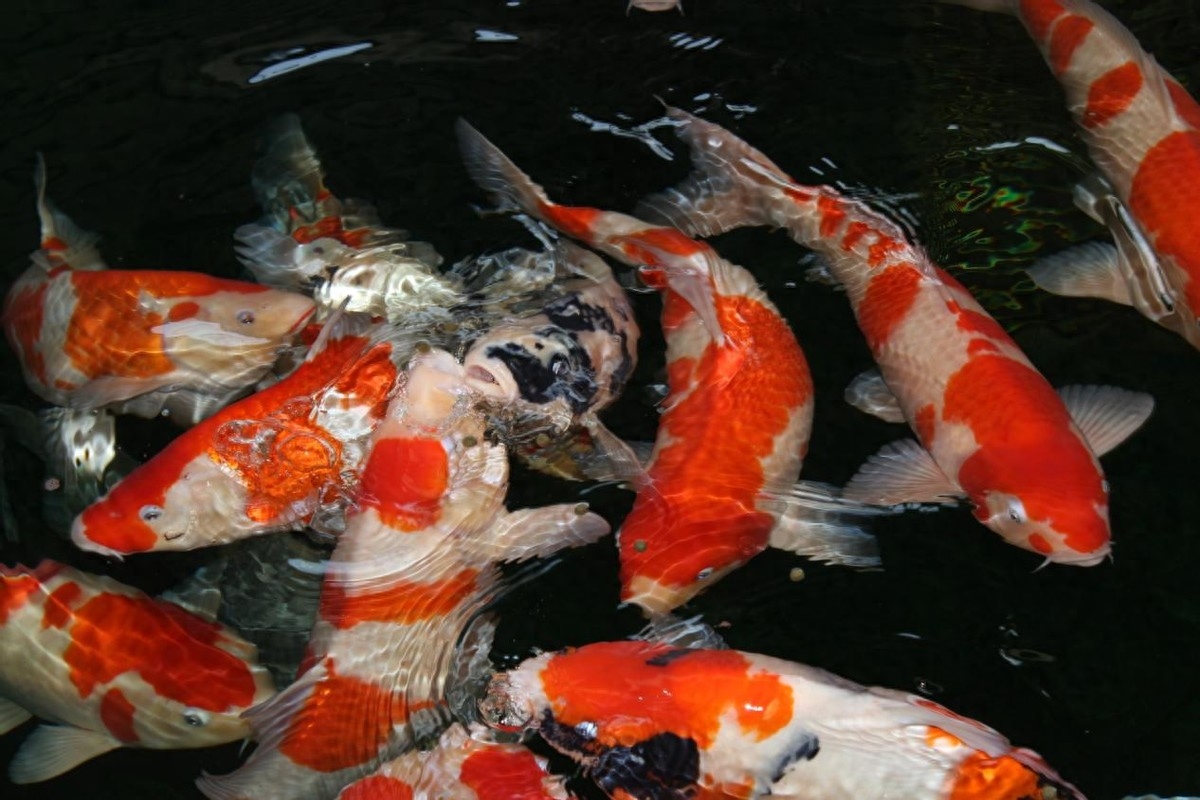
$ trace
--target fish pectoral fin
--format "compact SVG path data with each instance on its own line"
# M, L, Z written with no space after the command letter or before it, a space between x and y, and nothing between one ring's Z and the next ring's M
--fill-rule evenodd
M907 422L897 399L885 382L877 369L870 369L856 376L844 391L844 399L853 407L887 422L902 423Z
M1038 287L1053 294L1063 296L1099 298L1126 305L1134 304L1129 288L1121 269L1119 252L1112 244L1100 242L1087 242L1039 260L1026 271Z
M93 758L123 746L120 741L108 734L69 726L43 725L35 729L19 748L9 765L9 779L16 784L25 784L44 781L64 773Z
M843 490L843 498L865 503L888 506L909 503L928 503L954 506L964 493L939 468L928 451L914 440L906 439L885 445L879 452L867 459Z
M589 511L586 503L553 505L534 509L522 509L507 513L490 528L486 536L466 538L459 545L470 551L471 555L487 562L517 562L549 555L562 549L582 546L596 541L610 531L610 526L602 517Z
M168 374L154 378L126 378L111 376L94 378L74 392L70 399L70 407L77 410L90 410L124 401L165 388L173 382L174 376Z
M878 566L880 561L876 537L860 526L861 518L895 513L895 509L867 504L844 498L841 490L831 485L801 480L787 492L778 494L765 492L761 498L776 517L776 523L770 532L769 545L810 559L848 566L866 568Z
M33 716L24 708L5 698L0 698L0 734L7 733L25 722Z
M729 646L716 630L703 621L702 614L683 619L669 613L653 615L647 625L630 638L676 648L691 649L720 650L729 649Z
M1061 388L1059 393L1069 413L1095 455L1099 457L1115 448L1142 426L1153 411L1155 401L1151 395L1110 386L1074 385Z
M617 436L595 417L589 415L582 420L596 450L597 458L580 460L579 465L587 479L599 481L621 481L631 483L635 488L649 484L650 479L645 466L652 452L652 444L648 451L643 443L628 443Z

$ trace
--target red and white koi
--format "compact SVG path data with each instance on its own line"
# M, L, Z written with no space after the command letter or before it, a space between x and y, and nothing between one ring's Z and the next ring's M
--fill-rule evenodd
M312 800L334 797L340 789L412 746L414 739L446 721L443 691L457 643L475 615L500 590L499 562L523 560L594 541L610 529L603 519L576 504L508 512L503 507L509 474L505 447L485 441L485 424L465 369L449 354L433 348L413 358L404 384L374 436L359 486L358 500L328 564L318 615L300 678L270 702L254 710L249 718L261 744L242 767L227 776L204 776L197 785L211 799Z
M831 188L799 185L759 152L720 127L672 108L678 134L690 145L697 170L684 184L647 200L643 213L663 216L682 228L708 235L743 225L770 225L785 228L794 240L820 253L845 291L882 376L861 378L851 389L855 396L884 398L869 411L891 421L907 421L919 438L889 445L868 461L845 489L848 498L874 503L937 502L964 496L971 500L976 518L1010 542L1055 562L1088 566L1099 563L1110 551L1107 484L1097 458L1131 435L1149 416L1154 403L1148 395L1107 387L1069 387L1059 396L1008 335L957 280L935 265L921 248L908 242L900 228L881 214Z
M667 342L668 390L651 459L643 472L635 462L631 469L638 495L620 530L621 598L656 614L675 608L773 543L809 556L855 563L871 563L874 539L851 528L835 543L832 525L815 533L784 512L785 500L796 482L811 432L813 403L812 384L806 359L790 328L748 271L724 260L705 243L694 241L673 228L654 225L620 213L558 205L484 137L460 119L457 132L469 173L504 208L521 210L627 264L642 265L640 275L663 296L662 327Z
M1068 107L1104 181L1086 181L1076 189L1076 202L1083 210L1110 228L1116 245L1096 242L1077 246L1043 260L1029 272L1040 287L1057 294L1100 297L1133 306L1143 315L1184 337L1193 347L1200 347L1200 202L1192 188L1200 181L1200 105L1138 42L1118 20L1091 0L943 0L980 9L1014 14L1023 23L1066 93Z
M43 242L32 263L6 294L1 320L10 345L18 355L28 386L50 403L85 410L111 406L122 412L153 418L165 410L182 424L192 424L244 393L268 372L281 352L293 342L314 312L313 300L298 294L192 272L161 270L107 270L95 250L93 236L83 233L45 198L45 167L39 163L37 179Z
M275 692L266 670L257 664L255 647L225 627L103 576L92 575L47 559L35 569L0 567L0 732L7 732L34 715L56 724L39 727L24 741L9 767L9 776L15 784L46 780L117 747L184 748L212 746L247 738L251 729L239 715Z
M269 387L226 408L180 435L158 454L126 476L74 520L71 537L80 548L112 556L151 551L186 550L220 544L263 533L313 526L337 530L341 511L348 502L369 435L384 413L407 349L396 344L390 331L371 336L345 334L318 346L292 374Z
M624 641L591 644L557 653L544 653L492 678L480 707L482 722L504 732L525 727L582 765L584 770L610 797L626 800L671 797L748 800L763 796L813 800L842 797L916 800L978 798L1039 800L1083 797L1032 751L1014 747L995 730L921 697L881 688L866 688L819 669L758 654L730 650L675 647L662 642Z
M566 800L572 796L565 790L563 778L546 774L546 760L521 745L486 743L473 739L461 725L454 725L443 733L435 747L426 751L411 751L385 764L376 772L349 785L337 795L337 800L394 800L401 797L410 800Z
M326 188L320 159L308 141L295 114L286 114L277 119L267 132L267 150L253 169L252 184L266 215L259 223L243 225L235 232L240 259L261 283L278 288L312 293L324 318L340 307L351 313L364 313L393 322L411 322L415 316L431 322L449 318L445 310L462 299L453 281L434 271L442 260L430 244L408 240L405 231L383 227L373 206L361 200L339 200Z

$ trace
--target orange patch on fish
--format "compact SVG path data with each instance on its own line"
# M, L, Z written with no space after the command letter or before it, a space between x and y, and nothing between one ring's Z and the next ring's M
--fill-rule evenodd
M851 251L872 228L864 222L858 221L853 221L848 225L841 242L842 249L846 251Z
M378 622L406 625L447 615L475 592L478 570L464 569L449 577L435 581L403 581L385 587L358 589L352 585L347 589L336 583L328 583L322 593L320 611L321 617L339 629L346 629L365 622Z
M28 602L30 596L39 590L41 583L35 576L29 574L5 575L0 583L0 625L7 623L9 616Z
M929 403L918 409L914 419L914 428L922 445L927 449L931 448L936 430L936 410L933 404Z
M47 282L35 286L21 289L6 298L3 315L3 322L8 340L12 348L21 355L22 364L40 382L45 382L47 377L44 357L38 348L44 319L44 310L45 298L49 288Z
M539 203L538 212L553 226L568 236L588 240L593 239L592 232L598 217L604 213L597 209L585 207L563 206L551 203Z
M334 674L330 674L318 681L291 721L280 746L280 752L299 765L321 772L332 772L366 763L378 756L394 727L407 719L409 710L403 698L372 683L354 678Z
M517 750L501 747L481 748L468 756L462 764L459 777L463 784L472 789L479 800L534 800L548 797L543 781L546 775L532 752L523 749Z
M1087 128L1100 127L1127 110L1143 86L1144 81L1140 68L1132 61L1128 61L1102 75L1092 82L1088 95L1087 103L1081 118L1081 124Z
M245 664L233 655L193 636L191 631L204 629L182 625L177 615L166 610L152 599L101 593L76 609L70 644L62 655L70 671L70 678L82 697L88 697L98 685L106 684L125 672L137 673L161 696L201 709L223 712L239 707L248 707L254 700L256 689L253 678Z
M1017 798L1042 798L1037 774L1011 756L992 757L983 752L975 751L959 764L954 776L954 781L949 800L1013 800Z
M771 673L755 672L744 656L734 651L686 650L634 641L592 644L554 656L540 675L556 721L570 726L589 721L597 724L597 741L604 746L631 746L657 734L670 733L693 740L702 751L715 742L723 717L733 712L741 732L760 742L783 729L792 718L794 703L792 689Z
M824 238L832 238L840 228L846 216L843 206L843 199L822 194L817 201L817 207L820 218L819 229L820 236Z
M361 479L359 501L363 506L375 509L381 520L390 527L405 531L423 530L433 524L441 516L441 504L449 482L449 463L446 451L440 440L421 438L387 438L377 443L370 454Z
M1059 0L1020 0L1020 15L1031 35L1040 44L1044 44L1050 31L1051 27L1058 18L1067 12Z
M1165 80L1169 96L1176 111L1186 124L1195 129L1200 129L1200 104L1175 80L1167 75Z
M372 775L357 781L344 789L338 796L338 800L413 800L414 796L412 787L399 779L383 775Z
M1043 554L1048 554L1052 552L1053 548L1051 543L1039 533L1030 534L1029 541L1029 545L1037 552Z
M904 319L914 304L920 287L921 275L917 270L903 265L888 268L874 277L870 282L865 293L856 310L860 328L872 350L877 351L886 343L895 329Z
M138 737L133 723L135 708L119 689L110 689L103 696L100 707L100 717L103 724L115 738L123 742L130 743L138 741Z
M1052 30L1047 54L1047 58L1053 72L1057 75L1062 75L1069 67L1074 53L1096 25L1085 17L1072 14L1058 21Z
M46 598L43 605L43 616L41 624L43 629L52 627L61 628L70 620L72 613L71 604L82 595L82 589L77 583L67 582L54 589Z
M1173 259L1189 276L1186 291L1187 304L1195 312L1200 311L1200 223L1200 195L1185 176L1200 176L1200 131L1190 130L1171 132L1148 151L1133 178L1129 203L1131 210L1147 230L1157 252L1164 257Z
M198 314L200 310L200 306L194 301L186 301L175 304L168 314L168 320L175 321L192 318Z

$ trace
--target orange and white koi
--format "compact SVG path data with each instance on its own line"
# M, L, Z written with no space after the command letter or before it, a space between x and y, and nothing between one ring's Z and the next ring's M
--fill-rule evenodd
M43 247L32 256L33 263L8 291L0 320L30 388L48 402L77 409L110 408L151 418L165 410L182 424L192 424L244 393L268 372L281 352L291 344L315 311L313 300L298 294L194 272L106 269L94 248L94 237L82 232L45 198L45 167L39 163L37 178Z
M886 689L864 687L816 668L756 654L728 650L677 647L662 642L622 641L591 644L557 653L544 653L492 678L480 706L481 722L500 730L530 729L572 759L611 797L622 800L695 797L746 800L763 796L813 800L847 797L923 800L966 797L1005 800L1083 797L1032 751L1014 747L995 730L920 697Z
M344 334L319 347L290 376L224 409L179 436L146 463L131 472L75 519L70 536L80 548L112 556L151 551L186 550L221 544L249 536L310 525L337 530L341 511L349 499L368 437L382 417L407 351L384 333L376 336Z
M46 780L117 747L184 748L212 746L247 738L251 729L239 715L275 692L266 670L257 664L255 648L226 627L112 580L47 560L34 569L0 567L0 732L7 732L34 715L55 724L38 727L22 744L8 770L14 784Z
M710 234L748 224L784 227L794 240L820 253L845 291L882 376L860 377L849 392L859 399L876 398L859 406L890 421L907 421L920 440L894 443L869 460L844 490L848 498L874 503L939 502L964 495L974 504L974 516L1010 543L1042 555L1049 561L1087 566L1099 563L1110 551L1107 484L1097 458L1131 435L1149 416L1154 403L1148 395L1107 387L1069 387L1058 395L1009 336L959 282L938 266L888 218L831 188L799 185L759 152L718 126L671 108L679 134L690 146L697 171L682 185L647 200L644 214L657 213L685 229Z
M447 717L443 691L457 643L478 611L500 588L499 562L522 560L593 541L610 530L603 519L576 504L508 512L503 507L509 474L505 447L485 441L485 422L463 366L445 351L431 349L413 358L404 384L374 436L359 487L357 503L327 567L318 616L299 680L249 715L260 744L244 765L228 776L204 776L197 785L211 799L312 800L334 797L340 789L408 749L420 733L434 731Z
M431 322L449 318L446 309L462 299L453 281L434 271L442 260L429 243L408 240L405 231L383 227L373 206L361 200L340 200L324 185L324 173L317 154L308 141L295 114L285 114L268 129L266 151L254 168L251 181L266 215L259 223L243 225L235 233L240 258L259 282L278 288L312 293L324 318L340 307L351 313L364 313L393 322L410 321L415 316Z
M414 800L567 800L572 796L565 790L563 778L547 774L546 760L520 745L481 742L473 739L462 725L454 725L443 733L435 747L426 751L411 751L385 764L376 772L349 785L337 795L337 800L394 800L399 797Z
M796 483L811 431L813 403L812 384L806 359L789 326L748 271L722 259L712 248L671 228L654 225L620 213L558 205L483 136L460 119L457 132L469 173L505 209L517 208L627 264L641 265L640 276L663 295L662 327L667 342L668 390L652 456L644 472L634 468L638 496L619 533L622 598L656 614L675 608L773 543L813 557L852 563L872 563L874 539L855 528L845 528L835 544L832 524L814 532L784 511L784 501Z
M1194 348L1200 345L1200 201L1192 189L1200 180L1200 105L1138 42L1118 20L1091 0L943 0L980 9L1014 14L1024 25L1066 93L1067 104L1103 181L1086 181L1076 188L1076 204L1110 229L1116 244L1093 242L1070 248L1035 265L1029 272L1040 287L1057 294L1100 297L1133 306L1143 315L1184 337Z

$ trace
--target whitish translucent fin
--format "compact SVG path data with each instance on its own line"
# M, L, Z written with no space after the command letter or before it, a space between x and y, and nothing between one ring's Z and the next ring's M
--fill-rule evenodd
M9 765L9 779L16 784L25 784L44 781L62 774L91 759L122 746L121 742L107 734L67 726L41 725L24 741Z
M300 222L314 222L332 213L341 213L336 200L323 198L323 172L318 157L306 138L297 115L289 112L277 118L265 132L266 149L262 157L256 162L252 171L251 182L260 205L280 230L290 233L292 226L291 211L295 210Z
M132 398L162 389L172 384L178 378L172 372L153 378L128 378L112 376L101 376L93 379L75 391L68 397L69 407L81 411L91 410L128 400Z
M1039 260L1026 271L1036 284L1045 291L1061 296L1092 297L1128 305L1134 305L1128 285L1121 271L1117 249L1112 244L1099 242L1087 242Z
M714 294L714 276L711 268L714 262L721 261L709 251L699 251L705 256L704 261L709 268L703 272L699 271L689 261L682 263L678 256L657 247L648 241L635 236L631 238L637 242L640 248L657 256L657 263L653 268L662 271L669 287L683 298L699 317L709 335L718 346L724 344L725 337L719 321Z
M676 122L676 133L690 148L695 171L679 185L643 199L634 214L643 219L667 223L692 235L711 236L742 226L771 224L771 220L760 202L760 189L763 184L791 185L790 178L763 154L721 127L675 108L667 108L667 116Z
M669 613L654 616L647 625L631 638L678 648L697 649L728 649L728 644L712 627L703 622L700 615L682 619Z
M877 369L870 369L860 374L849 384L844 393L846 402L859 410L888 422L901 423L906 421L897 399L885 382Z
M31 713L9 700L4 698L0 698L0 734L6 733L20 725L32 717Z
M582 546L596 541L610 531L610 526L602 517L588 511L586 503L554 505L535 509L523 509L506 514L488 529L475 536L463 539L456 543L458 547L469 552L471 556L487 563L498 562L516 562L549 555L561 549Z
M1072 418L1083 434L1088 444L1098 458L1118 446L1143 425L1154 409L1154 398L1148 394L1107 386L1076 385L1061 388L1059 393Z
M843 490L843 496L847 499L878 505L895 505L905 503L931 503L952 505L964 494L941 470L927 451L914 440L906 439L885 445L879 452L868 459Z
M582 420L600 457L581 465L585 474L589 479L601 481L605 480L626 481L637 487L648 485L650 481L645 465L650 457L654 445L646 443L628 443L618 437L592 415L588 415Z
M770 496L770 505L776 513L777 521L770 535L770 546L823 562L863 568L877 566L880 562L878 546L875 537L859 525L863 518L895 513L895 509L870 505L846 499L836 486L808 481L800 481L788 493Z
M549 202L542 188L536 184L493 144L462 118L456 121L455 129L464 163L469 175L488 195L500 212L522 211L540 218L540 208Z
M297 291L308 289L315 280L325 276L335 258L349 252L345 246L333 239L324 238L305 244L298 242L289 235L274 228L257 224L246 224L236 229L234 236L237 243L235 250L241 263L246 266L257 282L276 288Z
M66 247L61 253L61 260L69 264L72 269L90 271L106 269L95 246L99 238L96 234L84 231L80 228L65 214L56 208L46 195L47 175L44 157L38 152L34 178L37 195L37 209L41 228L42 248L55 241ZM51 266L50 262L43 258L37 260L44 266Z

